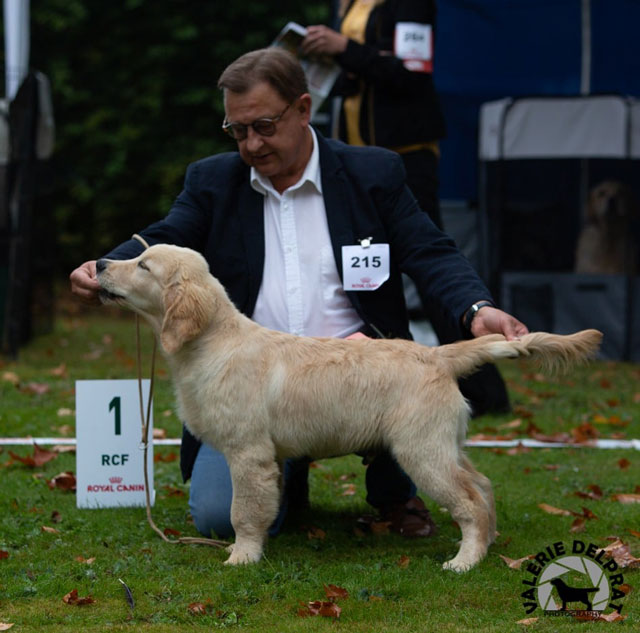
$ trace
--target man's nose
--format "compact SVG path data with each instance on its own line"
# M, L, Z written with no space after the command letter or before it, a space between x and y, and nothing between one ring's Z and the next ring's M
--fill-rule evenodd
M254 152L262 146L263 142L263 137L259 134L249 125L247 132L246 147L250 152Z

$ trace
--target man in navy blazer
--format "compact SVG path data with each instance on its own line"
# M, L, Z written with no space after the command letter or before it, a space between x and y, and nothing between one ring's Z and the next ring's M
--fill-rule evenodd
M494 307L490 293L453 241L435 226L407 188L401 158L393 152L373 147L360 148L324 138L310 126L311 100L302 69L293 56L280 49L272 48L246 54L227 67L218 84L223 91L226 117L223 127L237 142L239 151L206 158L188 166L184 187L166 218L139 232L149 244L172 243L201 251L237 308L265 326L302 335L347 337L358 333L373 337L411 338L401 275L406 272L426 299L463 335L476 336L498 332L515 339L528 331L517 319ZM229 517L231 484L224 457L211 448L199 444L185 429L181 453L181 466L184 479L192 478L190 504L197 529L227 537L232 531ZM433 524L411 481L387 453L380 453L367 468L367 500L402 534L424 536L432 532ZM370 245L381 245L384 253L376 263L389 273L373 290L350 290L344 277ZM285 464L283 506L271 533L279 531L288 504L306 500L306 461ZM71 274L72 291L87 302L99 302L94 261L84 263ZM125 259L136 257L143 247L132 239L115 248L106 258Z

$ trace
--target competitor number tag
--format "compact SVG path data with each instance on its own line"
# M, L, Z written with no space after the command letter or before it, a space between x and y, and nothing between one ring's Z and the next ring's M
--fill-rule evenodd
M394 54L403 61L404 66L410 71L415 72L431 73L433 70L433 53L432 26L427 24L404 22L398 22L395 27L394 42Z
M389 244L370 244L367 240L363 240L361 245L342 246L343 286L345 291L373 291L380 287L389 277Z

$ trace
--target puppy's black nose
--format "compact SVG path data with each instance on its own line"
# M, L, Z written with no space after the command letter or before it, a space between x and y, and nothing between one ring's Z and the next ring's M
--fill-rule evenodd
M104 259L99 259L96 263L96 269L98 273L103 272L106 268L108 264L108 260Z

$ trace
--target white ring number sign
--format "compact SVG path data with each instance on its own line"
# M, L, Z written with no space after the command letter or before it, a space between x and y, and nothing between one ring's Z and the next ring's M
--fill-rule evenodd
M141 432L138 380L89 380L76 382L76 458L77 508L92 508L122 506L146 506L146 500L143 467L144 452L140 450ZM152 504L154 500L153 479L153 451L151 443L146 455ZM145 410L149 392L149 380L144 380L142 385ZM148 438L152 437L153 422L150 418Z

